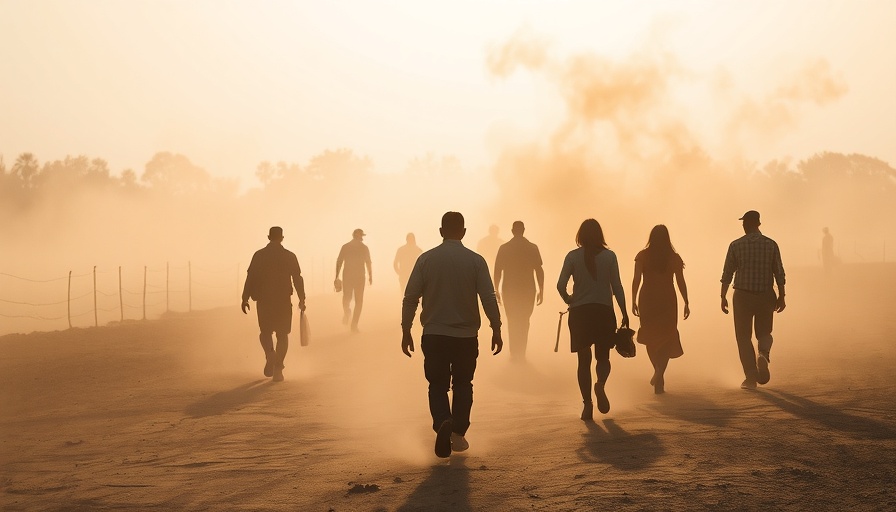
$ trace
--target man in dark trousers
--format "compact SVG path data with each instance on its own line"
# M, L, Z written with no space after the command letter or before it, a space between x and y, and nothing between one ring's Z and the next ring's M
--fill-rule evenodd
M342 303L344 312L343 324L351 323L350 328L353 333L358 332L358 323L363 305L365 286L365 268L368 281L372 286L372 269L369 249L363 242L364 232L360 229L355 229L352 234L352 240L342 246L338 255L336 265L336 278L334 284L341 283L343 295ZM354 300L354 312L351 311L352 300ZM338 278L342 269L342 281Z
M497 253L494 270L494 285L499 303L503 303L508 326L511 362L524 362L527 345L530 319L536 304L542 304L543 298L544 274L540 252L536 244L532 243L523 236L525 227L522 221L515 221L512 225L512 239L501 245Z
M779 248L776 242L760 232L760 216L757 211L749 210L741 218L745 235L730 243L724 265L721 281L721 310L728 315L727 292L733 276L733 308L736 339L740 358L745 376L741 389L755 389L757 384L766 384L770 379L769 365L770 361L770 351L773 342L772 331L774 313L785 310L785 274ZM754 325L758 348L758 359L752 340ZM773 289L777 283L778 293Z
M440 232L443 238L442 244L420 255L415 264L406 286L402 307L402 352L410 358L414 348L411 330L419 301L422 297L423 307L420 317L423 328L421 346L424 356L424 372L429 385L428 396L433 428L436 432L435 452L438 457L449 457L452 451L461 452L469 447L465 434L470 425L470 415L473 399L472 383L478 355L478 331L480 327L479 300L488 318L492 332L491 349L496 356L503 348L500 313L486 263L482 256L464 246L461 241L466 232L463 216L457 212L446 212L442 218ZM454 392L450 405L448 397L449 386Z
M284 359L288 349L288 335L291 331L292 311L291 298L294 286L299 300L298 310L306 311L304 282L296 255L282 246L283 234L282 227L270 227L267 246L255 252L247 271L247 276L243 290L241 308L245 315L249 309L249 298L255 300L260 331L259 338L266 357L264 375L276 381L283 381ZM277 340L276 351L273 344L273 333L276 333Z

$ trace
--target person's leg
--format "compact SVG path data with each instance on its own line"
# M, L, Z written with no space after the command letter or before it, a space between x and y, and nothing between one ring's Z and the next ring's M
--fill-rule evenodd
M648 347L648 355L654 367L654 375L651 381L656 394L660 394L664 393L664 373L668 365L669 357L664 353L656 350L652 350Z
M648 345L646 348L649 359L654 369L654 374L650 381L651 385L655 385L658 382L662 382L664 377L664 373L667 367L669 361L669 357L665 353L654 346Z
M473 386L472 382L477 364L478 352L478 338L460 338L451 341L451 361L452 399L451 414L453 422L453 432L463 437L470 425L470 415L473 402Z
M610 374L611 366L609 356L610 348L606 346L601 346L595 345L596 370L597 380L595 384L594 389L597 399L598 410L605 414L609 411L610 405L604 388Z
M521 336L519 302L512 294L505 293L503 297L504 309L506 316L506 321L508 337L507 340L509 351L511 361L516 361L524 357L525 348L522 344Z
M271 305L266 301L256 301L256 311L260 330L259 339L261 345L264 351L266 361L263 372L266 377L272 377L273 371L275 360L275 354L273 342L273 335L274 327L272 319Z
M356 332L358 328L358 324L362 309L364 300L365 283L362 278L354 287L354 311L351 323L351 329Z
M429 407L433 422L432 426L434 431L438 432L439 427L444 421L452 419L452 413L449 402L448 393L451 380L451 363L447 353L448 345L452 340L446 340L444 336L430 335L422 335L421 340L421 350L424 356L424 374L429 384L428 393Z
M343 280L343 295L342 297L343 317L342 321L344 325L348 325L350 321L352 313L351 308L351 302L353 294L353 290L352 283L348 280Z
M591 347L587 347L577 352L578 359L577 374L577 379L583 402L591 404L592 383L591 362L592 360Z
M770 352L773 342L772 332L774 312L776 297L774 291L770 289L767 293L757 298L756 314L754 318L754 325L757 341L757 346L759 354L756 360L757 372L757 382L761 384L769 383L770 377L769 365L770 359Z
M757 381L756 355L752 340L754 318L756 314L755 307L755 294L738 290L734 290L732 303L736 339L739 355L746 381L753 383Z
M759 352L769 356L773 341L772 333L774 312L777 297L774 291L770 290L767 293L758 297L760 303L756 309L754 324L758 348Z

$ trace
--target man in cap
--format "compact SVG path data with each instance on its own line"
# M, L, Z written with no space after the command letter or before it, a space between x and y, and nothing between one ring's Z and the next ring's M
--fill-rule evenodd
M442 244L420 255L415 264L406 287L402 304L402 352L410 358L414 347L411 330L419 301L422 297L423 307L420 317L423 328L421 347L424 357L424 374L429 384L428 397L433 429L436 433L435 454L440 457L449 457L452 451L461 452L469 447L465 434L470 425L470 414L473 401L472 381L478 356L478 332L481 324L478 301L482 304L492 330L491 348L494 355L500 353L503 346L500 314L485 258L464 246L461 241L466 232L463 215L458 212L446 212L442 218L440 232L443 238ZM450 403L448 397L449 388L454 392Z
M538 246L524 237L525 227L523 221L514 221L511 230L513 238L499 247L495 261L494 274L494 285L499 303L503 303L508 325L511 362L522 362L525 358L531 316L536 304L541 304L543 300L544 272L542 266L542 260ZM501 286L503 277L503 289Z
M745 378L741 386L744 389L755 389L757 384L765 384L770 380L769 363L773 339L771 334L774 313L785 310L785 274L779 248L776 242L760 232L760 213L751 209L740 218L745 235L730 243L724 265L721 281L721 310L728 315L727 292L733 276L733 308L736 340ZM754 326L758 349L758 359L752 340ZM777 296L774 288L777 283Z
M248 314L250 298L256 301L256 308L260 332L259 338L266 357L264 375L276 381L283 381L284 359L288 349L288 335L291 331L292 311L291 297L294 287L299 300L298 308L302 311L306 310L304 282L296 255L282 246L283 232L281 227L273 226L269 231L267 246L255 252L249 265L242 295L241 308L244 314ZM273 342L273 333L276 333L277 343L275 350Z
M338 290L340 279L340 270L343 270L341 283L343 295L342 301L344 313L343 324L351 323L351 332L358 332L358 324L363 304L365 285L365 268L368 283L372 285L372 271L370 253L368 248L363 242L364 233L362 229L355 229L352 234L352 240L342 246L338 255L336 265L336 277L334 284ZM354 311L352 311L352 300L354 300Z

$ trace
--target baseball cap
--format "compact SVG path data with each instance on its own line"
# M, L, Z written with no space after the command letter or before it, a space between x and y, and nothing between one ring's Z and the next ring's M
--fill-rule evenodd
M760 220L760 213L754 210L747 211L741 218L737 220L750 221L758 223Z

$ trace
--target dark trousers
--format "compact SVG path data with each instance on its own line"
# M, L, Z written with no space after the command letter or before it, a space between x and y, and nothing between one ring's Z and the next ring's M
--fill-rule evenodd
M282 367L283 362L288 349L288 335L291 331L292 309L291 301L287 298L286 300L278 300L274 301L262 300L256 302L256 307L260 332L259 341L267 357L276 354L275 362ZM272 333L276 333L277 343L275 352Z
M530 323L530 318L535 308L535 292L527 293L511 293L505 292L502 296L507 319L509 348L511 360L520 360L525 359Z
M759 351L769 354L773 341L772 333L774 311L776 306L776 296L774 290L770 289L764 292L756 293L735 289L733 296L733 315L736 339L740 358L746 379L756 381L758 373L756 361L756 354L752 340L754 329Z
M359 279L346 279L343 283L343 297L342 302L345 316L347 317L352 310L351 305L352 300L354 299L354 309L351 318L351 328L357 328L361 312L363 306L365 286L365 281L363 276Z
M470 425L470 416L473 400L473 387L472 383L478 356L478 337L460 338L447 336L423 334L420 345L424 356L424 372L429 385L428 397L434 432L446 420L451 419L453 424L453 432L463 436ZM450 405L448 395L449 388L454 392Z

